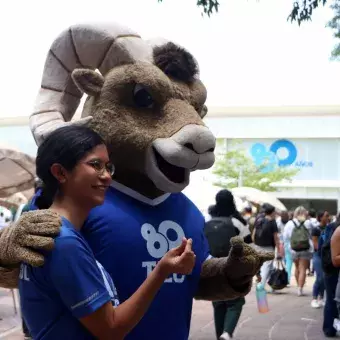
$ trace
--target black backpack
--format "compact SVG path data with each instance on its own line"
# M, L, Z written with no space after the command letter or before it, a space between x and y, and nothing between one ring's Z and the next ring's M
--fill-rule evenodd
M268 247L273 245L274 240L273 236L268 228L270 227L269 223L271 222L266 218L264 214L260 214L255 221L254 227L255 231L254 236L254 242L257 246Z
M231 247L230 242L231 238L238 235L238 233L232 221L231 217L217 217L213 218L205 224L204 232L208 242L210 249L210 254L214 257L218 258L219 257L224 257L228 256Z

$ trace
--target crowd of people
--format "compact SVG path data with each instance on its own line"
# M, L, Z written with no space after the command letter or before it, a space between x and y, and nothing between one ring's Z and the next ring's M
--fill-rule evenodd
M324 308L323 332L326 337L335 337L337 333L337 328L340 305L340 286L338 282L340 263L340 227L340 216L331 216L328 211L307 210L301 206L292 211L277 212L275 207L266 203L262 205L258 212L254 213L251 206L247 206L241 213L237 211L232 193L224 188L216 196L216 203L209 208L209 217L206 223L205 231L211 250L212 255L218 257L227 256L229 250L230 238L237 235L244 237L245 242L250 243L259 250L269 252L275 252L276 256L275 260L279 260L284 264L284 268L287 273L287 288L292 284L292 272L294 263L294 275L297 289L296 293L299 297L305 295L304 289L307 275L315 277L312 294L311 308ZM221 340L231 339L235 330L245 302L244 297L231 301L213 302L216 336ZM274 269L274 260L264 263L258 276L258 280L268 293L276 294L276 290L268 285L268 281Z

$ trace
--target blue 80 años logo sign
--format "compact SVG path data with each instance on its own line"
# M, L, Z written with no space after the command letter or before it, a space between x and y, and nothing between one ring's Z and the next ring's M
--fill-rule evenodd
M279 139L270 145L269 150L265 145L261 143L257 143L252 146L250 152L256 166L261 166L266 165L261 171L266 172L273 171L276 165L282 167L294 165L297 167L311 167L313 166L312 162L300 161L296 163L298 152L296 146L290 141L286 139ZM285 148L287 156L283 158L278 158L278 151Z

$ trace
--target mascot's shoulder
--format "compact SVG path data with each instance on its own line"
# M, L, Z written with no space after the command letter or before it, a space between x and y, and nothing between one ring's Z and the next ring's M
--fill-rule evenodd
M200 215L204 220L204 217L202 213L199 209L185 194L181 192L182 193L172 194L173 195L177 195L178 199L179 202L195 213Z

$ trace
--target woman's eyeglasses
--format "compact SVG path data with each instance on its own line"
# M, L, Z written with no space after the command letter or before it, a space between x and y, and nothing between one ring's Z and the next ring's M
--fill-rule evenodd
M92 160L85 163L90 166L101 176L103 175L106 170L112 178L115 171L115 168L113 164L112 163L108 163L104 164L104 163L98 160Z

